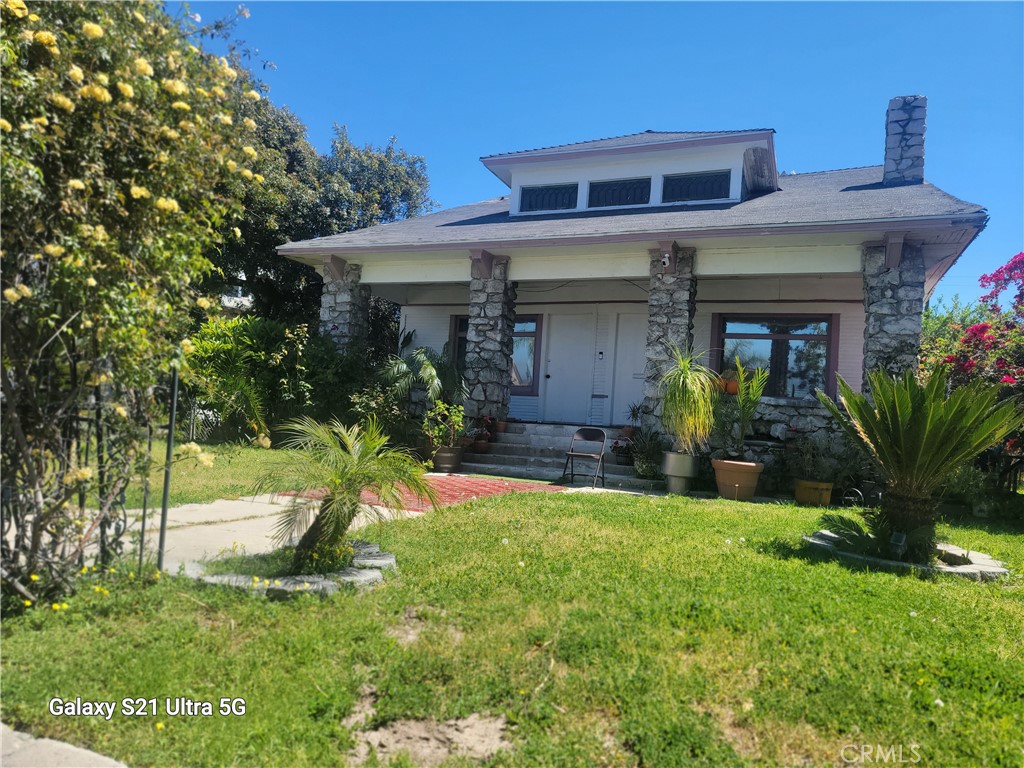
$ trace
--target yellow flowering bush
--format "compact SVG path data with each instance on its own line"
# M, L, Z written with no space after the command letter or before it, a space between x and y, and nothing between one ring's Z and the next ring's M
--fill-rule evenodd
M115 501L138 466L140 430L136 420L154 412L153 385L181 358L180 339L186 335L197 285L212 266L207 257L241 217L240 179L225 168L224 158L244 159L242 128L214 118L236 114L249 83L228 78L222 60L192 45L190 31L155 3L32 2L4 0L0 3L0 130L4 131L0 167L0 277L3 380L1 474L13 493L11 525L2 555L4 608L59 599L72 582L78 556L90 556L100 520L111 514ZM87 442L78 414L101 420L105 443L102 472L81 465L73 445ZM222 96L185 102L184 96L200 88ZM184 111L190 119L187 131L177 127ZM30 573L49 574L42 582L29 581Z

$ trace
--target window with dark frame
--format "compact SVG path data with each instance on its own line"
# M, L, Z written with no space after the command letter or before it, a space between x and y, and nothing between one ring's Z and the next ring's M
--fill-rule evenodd
M514 327L510 395L535 396L538 392L539 377L537 376L540 351L540 337L541 317L537 315L517 317ZM460 372L464 371L466 354L469 320L468 316L453 316L451 346L456 366Z
M592 208L649 204L651 191L651 178L635 178L622 180L590 182L588 196L588 208Z
M728 199L730 194L731 174L730 170L670 175L664 177L663 186L662 203Z
M569 210L577 208L578 190L578 184L572 184L522 187L520 191L520 212L559 210Z
M713 320L714 333L713 347L718 353L718 369L723 375L736 369L735 359L739 356L741 364L748 369L760 367L769 370L769 378L764 392L765 396L802 399L813 397L815 390L822 390L833 397L835 392L836 343L838 330L838 317L834 315L785 315L715 314Z

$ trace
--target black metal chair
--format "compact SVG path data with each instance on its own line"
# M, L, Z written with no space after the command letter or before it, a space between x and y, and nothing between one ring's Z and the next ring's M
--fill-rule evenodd
M583 427L576 430L571 439L569 450L566 454L566 461L562 477L569 476L569 482L573 482L575 476L574 465L575 457L596 461L592 487L596 487L596 483L599 477L605 488L604 452L607 439L606 433L603 429L591 427ZM593 444L600 443L600 449L595 452L588 450L577 449L577 442Z

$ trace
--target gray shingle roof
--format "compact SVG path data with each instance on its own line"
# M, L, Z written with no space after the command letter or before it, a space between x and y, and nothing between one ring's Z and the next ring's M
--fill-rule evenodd
M539 148L486 155L482 160L519 157L541 154L551 154L566 151L606 149L627 146L633 146L686 140L700 138L709 138L750 133L774 132L773 129L762 128L740 130L675 132L647 130L643 132L614 137L605 138Z
M347 233L283 245L277 250L284 255L295 256L367 250L482 247L606 236L643 239L647 233L698 233L702 230L741 229L783 225L815 225L897 219L913 219L984 214L984 207L957 199L929 183L892 187L881 186L882 166L858 168L783 176L779 178L780 191L739 203L698 206L677 206L556 214L510 216L508 196L444 210L432 214Z

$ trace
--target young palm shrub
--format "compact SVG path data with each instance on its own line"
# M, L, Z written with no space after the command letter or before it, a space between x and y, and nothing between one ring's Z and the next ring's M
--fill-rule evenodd
M1024 425L1024 415L1013 401L997 402L999 387L977 381L947 394L947 372L941 368L925 383L918 383L912 371L906 371L899 377L892 377L880 370L866 374L872 398L853 391L841 376L837 376L843 411L820 391L818 397L852 439L865 447L881 472L886 488L881 501L880 519L868 522L879 531L905 534L908 560L926 562L934 551L935 539L934 527L937 504L933 495L955 472L982 452Z
M282 544L302 533L294 554L291 570L294 574L308 573L315 555L336 550L361 507L360 498L364 491L371 491L379 500L375 505L390 510L401 509L403 488L437 507L434 489L424 478L424 468L410 453L402 449L388 447L388 436L383 433L372 416L365 424L348 427L336 420L323 423L304 417L288 423L285 428L289 436L283 443L286 458L276 469L260 477L257 483L257 492L291 491L296 493L292 503L281 515L276 531L276 539ZM310 504L308 495L326 490L326 494L318 505Z
M441 352L425 347L417 348L407 357L393 356L384 367L382 374L385 383L392 388L399 397L405 398L409 396L417 382L426 390L428 405L440 401L451 404L459 404L464 400L467 394L466 384L461 374L451 361L447 343Z
M666 477L668 492L680 494L687 493L691 480L698 474L697 454L706 448L715 420L715 406L719 391L719 376L698 361L699 355L691 349L683 350L675 345L669 349L670 358L660 380L663 390L662 421L667 431L675 437L676 450L665 453L663 471Z

